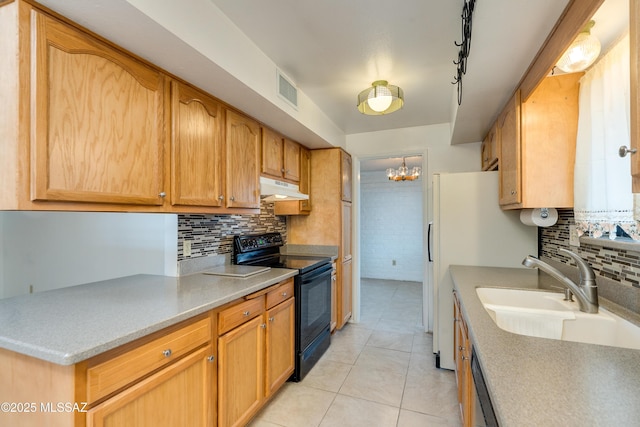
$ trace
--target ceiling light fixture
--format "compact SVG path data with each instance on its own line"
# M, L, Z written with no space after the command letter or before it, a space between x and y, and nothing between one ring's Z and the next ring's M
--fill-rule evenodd
M593 64L598 57L601 50L601 44L597 37L590 33L591 28L595 25L595 21L591 20L583 29L565 52L557 63L556 66L566 73L570 73L583 71Z
M396 181L410 181L417 180L420 176L422 172L420 167L416 166L411 169L411 174L405 162L404 156L402 160L402 165L396 170L392 168L388 168L386 171L386 174L389 180Z
M387 81L383 80L377 80L372 83L372 87L363 90L358 96L358 110L362 113L368 115L378 115L389 114L402 108L404 101L404 97L402 89L393 85L389 85Z

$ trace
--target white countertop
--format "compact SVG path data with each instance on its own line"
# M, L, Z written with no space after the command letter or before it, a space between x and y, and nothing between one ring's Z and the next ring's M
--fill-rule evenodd
M544 274L538 275L537 270L485 267L451 266L450 270L454 281L454 287L461 301L463 314L467 320L471 341L477 353L500 427L551 426L640 426L640 351L636 350L524 336L507 332L497 327L478 299L475 289L482 286L525 288L539 288L542 281L553 280ZM613 307L601 297L600 304L614 311Z
M296 275L296 270L273 268L268 271L245 278L236 278L197 274L181 277L172 277L152 275L137 275L0 300L0 347L61 365L71 365L182 321Z

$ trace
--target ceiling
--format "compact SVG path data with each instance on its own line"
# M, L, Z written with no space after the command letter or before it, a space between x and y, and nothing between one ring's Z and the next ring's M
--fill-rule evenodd
M498 113L510 96L569 0L477 0L473 18L472 39L466 74L462 81L462 105L455 103L456 86L452 85L458 49L453 43L461 40L461 13L464 0L403 0L399 1L365 0L334 0L312 1L287 0L189 0L190 7L213 7L247 38L243 42L256 47L284 73L342 135L452 122L452 143L476 142L481 140ZM254 89L245 77L222 72L204 52L178 36L166 22L161 23L153 11L177 6L169 0L40 0L43 4L217 96L271 126L313 148L327 145L328 139L297 118L305 112L288 113ZM404 89L405 105L400 111L384 116L364 116L356 108L356 95L380 78ZM216 34L215 43L224 42L226 34L218 34L205 22L193 22L190 29L193 33ZM597 23L593 31L597 33L607 27L606 21ZM626 4L627 0L606 0L606 4Z

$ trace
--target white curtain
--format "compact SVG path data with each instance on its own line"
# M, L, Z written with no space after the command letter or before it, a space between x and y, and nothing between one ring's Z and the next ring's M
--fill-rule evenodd
M630 162L629 157L621 158L618 154L618 148L623 145L629 146L630 137L629 52L629 39L628 35L622 39L585 74L580 82L579 112L574 183L574 207L575 219L579 235L585 234L594 237L608 236L613 240L618 225L634 239L640 239L640 235L633 215L634 205L631 184Z

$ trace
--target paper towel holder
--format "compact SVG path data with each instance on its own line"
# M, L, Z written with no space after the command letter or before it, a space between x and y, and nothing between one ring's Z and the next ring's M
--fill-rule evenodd
M549 209L547 208L541 208L540 212L540 216L543 220L544 219L548 218L549 214Z

